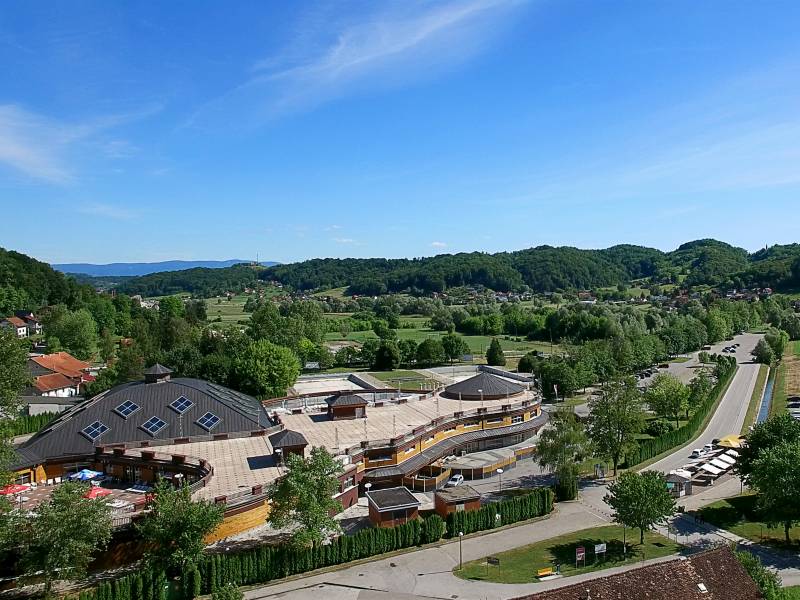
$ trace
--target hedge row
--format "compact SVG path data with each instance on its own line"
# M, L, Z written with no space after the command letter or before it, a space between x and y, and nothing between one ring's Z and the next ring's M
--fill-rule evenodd
M547 514L553 509L553 492L548 488L537 488L529 493L469 512L457 512L450 515L447 528L443 519L436 514L391 528L366 528L352 535L339 536L329 543L300 549L287 544L275 546L264 545L236 552L205 554L196 568L188 569L181 574L183 596L188 600L213 592L232 582L236 586L260 584L325 567L333 566L398 550L438 541L444 537L452 537L460 531L469 533L497 526L498 522L506 524ZM163 572L143 568L136 572L102 584L93 590L81 592L77 600L166 600L166 578ZM502 514L500 521L495 518L496 514Z
M641 441L636 450L630 452L626 459L626 468L630 468L648 460L689 441L695 437L719 398L724 393L737 369L735 359L731 360L727 357L720 357L717 368L718 379L716 384L688 421L684 425L657 438Z
M77 600L167 600L168 584L167 578L163 570L156 570L145 567L139 569L134 573L129 574L114 580L101 582L95 589L83 591L78 595Z
M553 510L554 494L550 488L538 488L529 493L498 502L486 505L475 511L459 511L448 514L446 537L451 538L457 536L459 532L467 534L517 522L549 514Z
M20 414L8 424L12 436L24 435L37 432L50 422L58 414L53 412L46 412L36 415L30 415Z

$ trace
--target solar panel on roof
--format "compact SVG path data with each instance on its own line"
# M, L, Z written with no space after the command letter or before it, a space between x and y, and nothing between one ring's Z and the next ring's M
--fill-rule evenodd
M192 405L193 407L193 402L184 396L180 396L180 397L173 401L169 406L179 414L184 414Z
M167 426L167 423L163 420L156 416L154 416L149 419L141 426L143 430L150 434L150 435L154 436L165 427Z
M139 405L129 400L128 400L118 406L114 409L116 413L120 416L125 419L140 409Z
M86 436L89 440L94 441L100 437L101 435L109 430L109 427L99 421L96 421L84 428L81 433Z
M210 431L219 424L221 420L218 416L210 412L207 412L201 417L197 420L197 424L208 431Z

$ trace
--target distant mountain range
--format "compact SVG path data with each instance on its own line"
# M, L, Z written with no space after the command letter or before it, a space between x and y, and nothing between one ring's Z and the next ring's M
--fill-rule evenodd
M253 261L240 259L230 259L226 260L188 261L177 260L147 263L114 263L106 264L74 263L52 264L53 268L64 273L73 274L84 274L97 277L140 276L163 272L184 270L196 268L209 268L216 269L225 268L242 263L249 263ZM270 261L259 263L263 266L272 266L280 263Z

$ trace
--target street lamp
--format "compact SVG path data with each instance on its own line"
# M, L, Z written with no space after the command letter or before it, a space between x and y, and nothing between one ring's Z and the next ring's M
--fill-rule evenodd
M480 392L481 402L481 407L483 408L484 406L484 402L483 389L478 389L479 394Z
M503 472L504 472L502 468L498 468L497 467L496 472L499 476L499 492L502 492L502 476Z
M462 541L464 534L463 532L459 532L459 570L463 570L463 550Z
M371 489L372 485L372 484L368 482L364 484L365 491L365 495L368 494L370 489Z

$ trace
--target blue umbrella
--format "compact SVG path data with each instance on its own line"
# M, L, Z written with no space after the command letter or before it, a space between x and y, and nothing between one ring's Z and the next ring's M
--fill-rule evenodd
M71 480L85 481L93 479L98 476L102 475L102 473L88 469L84 469L80 471L69 476Z

